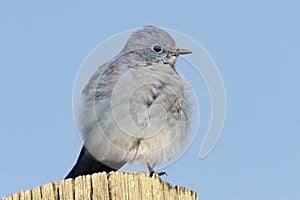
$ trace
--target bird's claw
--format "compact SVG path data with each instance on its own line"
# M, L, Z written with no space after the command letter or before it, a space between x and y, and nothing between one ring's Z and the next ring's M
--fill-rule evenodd
M167 175L167 173L163 171L161 172L155 172L153 168L151 167L149 163L146 163L148 169L150 174L150 177L153 177L154 174L157 174L159 176Z
M152 171L154 172L150 172L150 177L153 177L155 173L156 174L159 176L167 175L167 173L162 171L163 172L156 172Z

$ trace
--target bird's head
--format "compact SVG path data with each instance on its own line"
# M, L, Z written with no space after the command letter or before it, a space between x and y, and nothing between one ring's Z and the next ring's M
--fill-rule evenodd
M137 54L145 61L163 64L168 64L172 67L175 67L176 60L179 55L188 54L193 53L190 51L185 49L181 49L177 47L173 38L165 31L161 29L154 26L146 26L138 30L132 34L123 49L123 53L127 53L132 52Z

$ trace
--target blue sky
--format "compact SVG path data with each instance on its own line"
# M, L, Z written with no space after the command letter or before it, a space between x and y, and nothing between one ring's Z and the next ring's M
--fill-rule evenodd
M266 199L299 199L300 171L300 134L299 117L300 109L299 74L300 30L299 26L300 4L296 1L211 1L149 1L145 3L141 1L108 1L104 2L96 1L51 1L46 2L29 0L29 1L0 2L0 22L1 26L0 49L0 94L0 132L1 136L0 155L0 197L49 182L61 180L70 169L77 158L81 146L81 142L74 125L72 110L72 92L76 74L81 64L90 51L102 41L119 32L149 24L176 30L185 33L201 44L208 52L218 66L223 78L227 94L227 116L222 136L211 154L203 160L198 160L198 153L207 125L206 117L190 149L177 161L165 169L169 175L163 179L175 185L182 185L198 192L200 199L210 200L221 199L239 200ZM203 100L204 116L206 111L205 105L207 100Z

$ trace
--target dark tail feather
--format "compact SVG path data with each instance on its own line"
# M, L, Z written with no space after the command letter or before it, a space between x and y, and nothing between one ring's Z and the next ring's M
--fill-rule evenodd
M77 176L91 174L99 172L106 172L108 173L112 171L116 171L122 167L125 163L114 163L114 168L112 168L102 163L93 157L87 150L83 145L79 157L75 165L69 173L65 178L65 179L72 178L76 178Z

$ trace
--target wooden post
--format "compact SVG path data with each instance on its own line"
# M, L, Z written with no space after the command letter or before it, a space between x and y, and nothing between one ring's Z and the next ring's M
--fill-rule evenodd
M57 183L50 183L28 190L13 194L13 195L1 198L1 200L75 200L130 200L154 200L158 199L171 200L198 200L198 196L195 192L180 186L176 186L174 187L170 184L161 180L156 174L152 177L149 177L149 173L133 173L115 172L110 174L102 173L97 173L92 175L80 176L74 180L72 179L62 180Z

